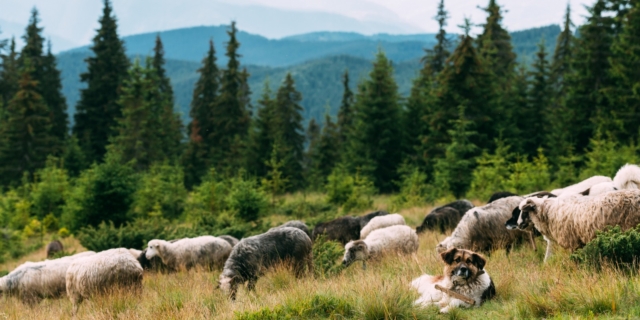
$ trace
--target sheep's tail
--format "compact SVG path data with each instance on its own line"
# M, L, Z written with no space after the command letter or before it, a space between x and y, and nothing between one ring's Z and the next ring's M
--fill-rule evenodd
M626 164L619 169L615 176L613 180L614 186L617 190L630 189L640 189L640 166L630 164Z

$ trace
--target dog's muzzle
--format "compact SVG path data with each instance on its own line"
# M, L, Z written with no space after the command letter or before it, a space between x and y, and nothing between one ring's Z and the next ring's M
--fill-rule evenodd
M454 271L454 276L461 277L459 278L465 279L469 278L470 274L471 276L471 271L464 265L462 265Z

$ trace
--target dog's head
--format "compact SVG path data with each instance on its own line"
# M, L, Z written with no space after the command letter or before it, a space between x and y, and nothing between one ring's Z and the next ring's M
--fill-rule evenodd
M440 254L445 263L444 274L453 280L454 284L459 285L464 284L473 280L482 273L487 260L482 255L468 250L453 248Z

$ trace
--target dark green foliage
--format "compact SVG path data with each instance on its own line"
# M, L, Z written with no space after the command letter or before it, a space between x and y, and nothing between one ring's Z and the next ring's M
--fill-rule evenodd
M127 71L129 64L122 41L118 37L116 19L113 15L110 0L104 0L103 14L99 21L100 25L91 48L93 55L85 60L88 66L87 72L81 74L81 81L86 83L86 88L81 90L81 96L76 107L75 121L73 130L86 157L88 163L100 161L105 153L110 137L116 134L117 120L122 116L121 107L117 102L123 81L127 78Z
M342 84L343 90L342 97L340 105L337 116L337 124L340 137L340 150L342 154L346 148L346 142L348 138L349 132L352 128L353 124L353 111L354 95L349 86L349 75L348 70L345 70L342 79Z
M353 175L349 173L343 165L337 165L327 179L327 184L324 186L327 193L327 202L341 206L344 213L348 213L353 209L357 209L364 210L369 208L373 203L372 196L376 191L372 181L358 172Z
M423 59L425 65L424 69L428 69L432 74L436 74L442 71L445 66L450 53L448 50L450 45L450 41L444 28L447 25L448 13L445 9L444 4L444 0L441 0L438 5L438 10L437 15L433 18L439 23L439 30L436 36L436 43L432 50L426 50L427 54Z
M39 220L43 220L50 215L55 219L60 218L62 212L62 208L65 202L65 197L70 188L70 182L66 171L61 166L62 162L57 158L49 157L44 168L37 171L34 175L34 182L30 184L29 192L29 196L31 204L31 212L33 216ZM57 225L54 229L57 231Z
M135 192L134 199L132 206L132 212L135 217L143 218L156 217L162 217L166 219L173 220L179 218L183 212L188 194L184 184L184 174L182 168L178 166L173 166L166 163L161 164L155 164L146 172L141 175L139 186Z
M505 81L513 75L516 56L513 52L513 48L511 42L511 37L507 31L501 26L502 18L502 10L495 0L490 0L488 6L482 9L489 14L486 21L483 25L483 33L479 35L477 40L479 49L479 54L488 66L496 76L499 81Z
M247 179L240 176L231 179L229 191L227 198L227 202L230 210L232 210L238 217L247 222L256 221L261 215L268 205L268 201L267 197L264 193L258 186L256 181L252 179Z
M259 177L263 177L267 175L268 170L266 161L271 155L277 136L274 120L275 116L275 101L272 97L272 93L268 81L265 81L262 92L261 98L258 102L259 107L257 111L257 116L252 122L252 127L250 131L249 142L249 154L247 157L249 172Z
M268 320L291 319L323 319L346 318L351 318L355 316L355 308L347 301L328 295L315 295L312 299L305 300L289 301L286 305L277 306L272 309L268 308L264 308L254 312L235 313L236 320Z
M313 119L310 121L307 133L309 144L306 157L307 183L310 189L315 190L320 190L325 183L327 178L340 159L340 134L338 126L334 123L329 115L326 115L324 125L321 132ZM312 123L316 128L312 127Z
M586 246L574 252L571 256L572 260L596 269L600 270L604 263L609 263L616 267L634 272L637 270L640 247L640 227L633 228L625 231L621 230L619 225L614 227L608 227L603 231L596 231L596 238L587 243Z
M312 202L305 199L297 200L286 202L277 207L274 211L274 213L283 215L299 219L305 219L321 217L325 216L325 215L337 212L337 208L333 205L324 201L316 201Z
M347 158L346 162L352 172L358 170L371 177L376 187L383 192L389 192L395 189L393 181L397 179L397 169L402 161L402 138L403 134L398 125L401 121L401 113L397 85L393 77L393 68L383 52L379 51L368 78L360 85L356 98L354 124L349 136Z
M89 169L83 171L66 199L66 203L63 209L62 224L73 232L85 226L96 226L105 221L112 221L117 227L131 220L130 209L134 199L134 195L137 188L138 178L131 164L123 164L121 155L116 152L112 152L107 154L104 164L93 164Z
M136 220L135 222L126 224L119 228L115 226L111 220L109 223L102 222L96 227L92 226L84 227L78 231L77 237L83 247L96 252L114 248L128 248L141 249L146 247L147 242L153 239L171 239L169 234L165 229L169 222L165 220Z
M549 110L552 94L549 77L549 71L548 62L546 58L547 54L545 49L544 42L539 44L539 50L536 55L536 59L532 66L532 70L529 74L531 82L528 94L528 103L524 106L520 106L521 110L516 114L524 120L519 122L521 133L521 140L522 150L529 156L534 156L536 150L544 144L545 140L545 117Z
M4 185L16 184L22 178L24 171L31 175L38 169L44 167L47 155L51 154L55 149L55 138L51 134L51 124L47 107L44 100L37 90L37 82L31 77L32 67L29 59L25 59L17 92L7 107L7 115L0 125L0 182Z
M0 105L2 106L0 115L0 119L3 119L6 115L6 107L11 99L13 98L18 89L19 71L17 59L18 57L15 46L15 39L12 37L7 54L0 54L0 58L2 59L2 63L0 67Z
M626 144L621 144L609 136L605 137L597 131L595 135L591 140L588 148L584 155L584 166L581 168L579 178L584 179L596 175L601 175L613 177L620 167L627 163L638 163L640 159L638 156L639 147L634 143Z
M44 46L44 39L42 35L43 28L39 27L38 24L40 21L37 9L34 7L31 12L31 15L26 30L25 34L23 37L25 44L20 53L18 60L18 64L20 68L24 68L28 59L31 68L30 73L31 80L40 81L43 79L43 58L44 54L43 50ZM38 87L38 93L42 95L41 87Z
M49 43L46 55L42 57L43 63L43 73L42 78L39 83L41 93L48 106L52 126L51 133L60 143L64 143L69 134L69 126L66 99L62 93L61 74L57 67L57 62L55 57L51 51L51 43ZM62 144L58 147L65 148Z
M313 249L314 276L325 279L331 277L341 272L343 268L340 262L341 259L344 254L344 247L339 242L326 240L325 235L320 235L314 240Z
M75 177L79 176L82 170L88 166L87 161L83 152L79 145L78 139L73 135L66 140L63 156L62 157L64 166L68 173L71 177Z

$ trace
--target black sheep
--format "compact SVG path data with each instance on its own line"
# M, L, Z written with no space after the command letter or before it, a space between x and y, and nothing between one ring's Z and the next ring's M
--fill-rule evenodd
M231 300L235 300L238 285L248 282L248 289L253 290L258 279L266 269L270 268L279 263L286 262L292 263L296 277L302 277L307 266L309 272L313 271L312 241L302 230L292 227L283 227L258 235L242 239L233 249L224 266L223 271L220 276L219 287L230 295Z
M313 230L312 237L314 241L319 235L324 234L327 240L333 240L341 242L343 246L351 240L357 240L360 238L361 222L360 217L344 216L331 221L317 224Z
M465 213L470 209L474 207L470 201L466 200L457 200L434 209L428 214L426 216L421 225L416 228L416 232L419 233L429 230L438 230L444 234L446 230L455 228Z
M506 191L501 191L493 193L487 203L491 203L499 199L508 197L512 196L516 196L516 194Z

